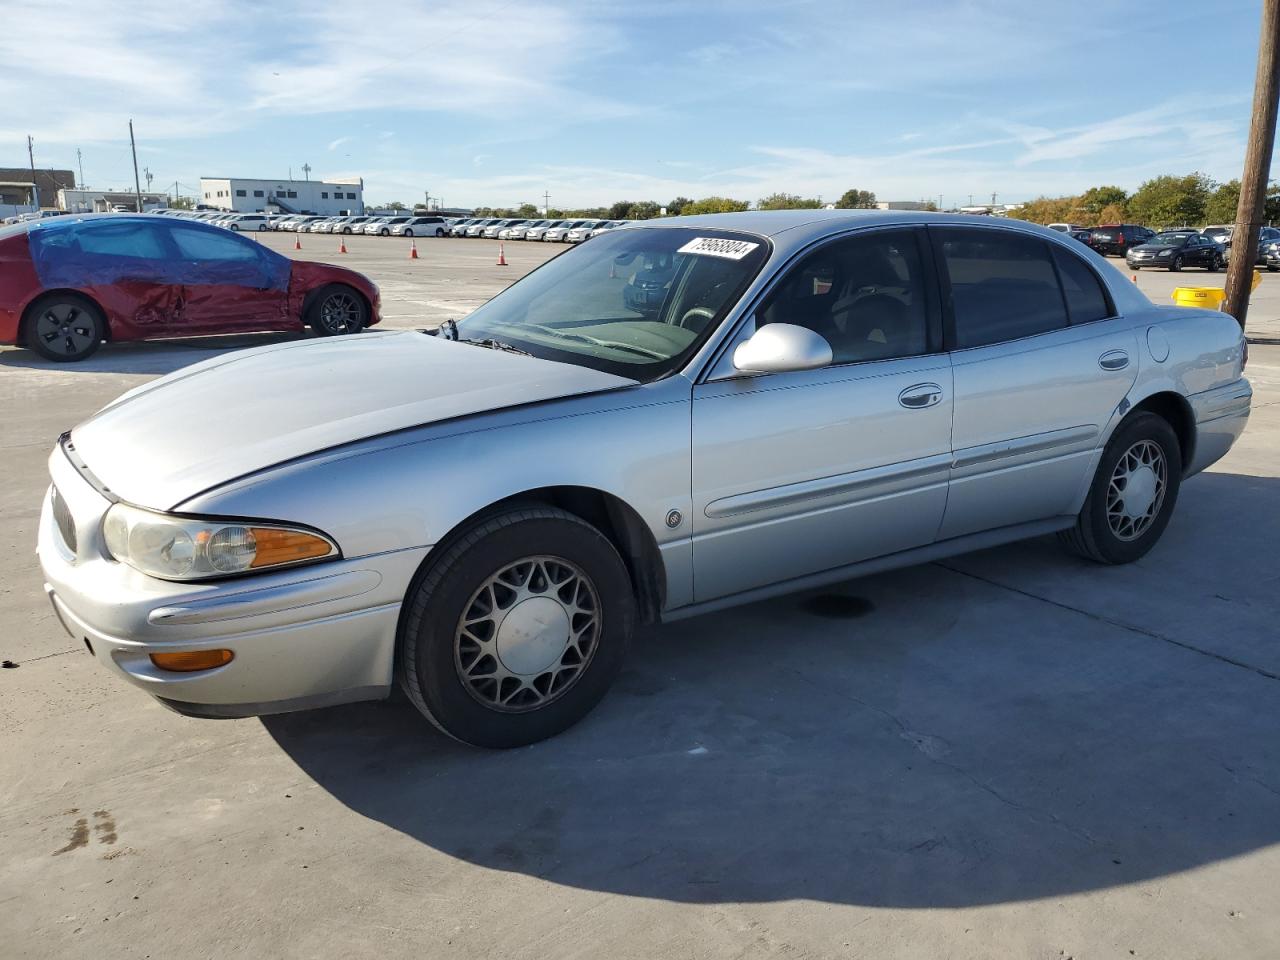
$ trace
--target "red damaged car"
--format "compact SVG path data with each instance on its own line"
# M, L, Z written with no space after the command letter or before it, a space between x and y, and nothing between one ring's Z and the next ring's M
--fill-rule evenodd
M379 321L378 288L362 274L336 266L289 259L241 235L194 221L152 216L111 214L53 218L0 228L0 344L21 344L54 361L76 361L90 356L104 340L119 341L246 332L302 330L307 325L320 336L353 333Z

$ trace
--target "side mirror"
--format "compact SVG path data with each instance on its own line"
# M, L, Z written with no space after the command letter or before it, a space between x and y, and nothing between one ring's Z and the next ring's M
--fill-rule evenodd
M825 338L808 328L786 323L771 323L760 327L751 337L736 348L733 357L734 366L739 371L753 373L773 373L816 369L830 365L833 360L832 348Z

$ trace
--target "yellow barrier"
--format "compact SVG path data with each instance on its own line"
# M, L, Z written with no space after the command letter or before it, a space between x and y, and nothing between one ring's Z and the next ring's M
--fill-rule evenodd
M1178 287L1173 290L1171 296L1177 306L1194 307L1215 310L1220 310L1225 297L1225 290L1221 288L1207 287ZM1251 292L1257 289L1262 279L1260 271L1254 269L1251 280Z

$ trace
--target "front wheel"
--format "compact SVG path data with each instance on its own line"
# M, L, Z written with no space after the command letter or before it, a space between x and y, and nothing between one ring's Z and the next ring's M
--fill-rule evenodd
M356 333L363 329L368 320L368 308L363 298L352 288L339 284L333 284L322 289L314 298L307 312L306 321L316 334L323 336L331 336Z
M1168 523L1177 500L1183 466L1179 442L1169 422L1154 414L1141 412L1120 425L1105 449L1085 502L1074 527L1060 534L1062 541L1075 552L1100 563L1115 564L1132 562L1144 556L1158 541Z
M379 235L385 237L390 235L390 229L384 228L379 231Z
M236 225L232 223L229 227L229 229L233 231L238 232L240 228Z
M403 232L403 236L412 238L414 235L411 229L407 229Z
M1183 263L1183 257L1180 255L1174 257L1168 269L1172 272L1178 272L1182 269Z
M628 572L612 543L582 519L556 508L534 506L493 516L475 526L427 568L406 599L407 614L400 639L399 678L410 699L425 716L446 734L471 745L493 748L521 747L560 733L583 718L603 697L621 666L634 627L635 605Z
M44 358L57 362L73 362L86 359L98 349L106 333L106 322L101 310L93 303L85 298L74 294L55 294L37 302L31 309L25 324L25 344Z

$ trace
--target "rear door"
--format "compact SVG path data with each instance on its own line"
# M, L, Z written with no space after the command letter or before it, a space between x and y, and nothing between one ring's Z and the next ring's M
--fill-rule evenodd
M1087 472L1102 432L1134 381L1138 367L1136 338L1117 315L1100 279L1089 264L1062 245L1013 230L967 227L930 227L943 284L946 322L954 377L953 471L940 539L1072 513L1088 480Z
M117 336L164 336L180 327L183 291L180 268L174 263L172 248L168 241L168 222L161 219L104 218L84 221L68 232L76 275L71 285L84 289L106 308L113 323L124 322L130 330L115 330Z
M182 325L186 333L205 333L278 328L286 322L289 261L252 240L231 232L221 232L173 223L170 230L174 248L182 266L184 308Z

